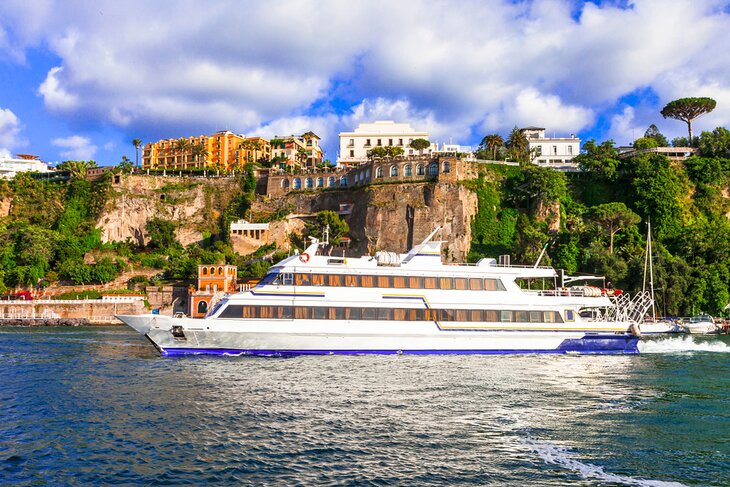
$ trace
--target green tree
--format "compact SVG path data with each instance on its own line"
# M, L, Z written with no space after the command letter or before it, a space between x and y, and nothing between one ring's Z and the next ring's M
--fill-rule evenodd
M512 158L521 164L525 164L529 162L530 151L529 150L529 142L524 132L515 126L510 133L505 144Z
M628 208L624 203L618 202L612 202L597 206L593 210L593 219L608 231L610 239L609 251L610 255L614 255L614 237L616 233L629 226L638 224L641 220L639 216Z
M730 131L723 127L717 127L711 132L703 131L700 136L698 145L701 156L707 157L730 158Z
M683 98L671 101L661 110L661 114L665 119L670 118L683 121L688 124L688 141L693 144L692 122L702 115L711 112L716 106L716 100L706 97L700 97L698 98Z
M650 149L658 147L658 143L656 139L649 137L641 137L643 138L636 139L633 143L633 147L637 150Z
M409 145L412 149L420 151L419 152L419 154L422 154L424 150L430 147L431 143L427 139L419 138L415 138Z
M599 177L610 181L615 180L617 176L617 172L620 162L618 158L618 151L615 147L614 141L610 140L605 141L599 144L593 139L589 139L583 145L583 152L574 158L579 165L582 171L588 172Z
M125 156L123 156L121 162L117 164L116 169L123 173L131 173L134 167L134 164Z
M160 218L153 218L148 220L145 226L145 229L150 239L147 247L165 250L179 245L175 237L175 225L173 222Z
M338 245L342 237L349 232L349 227L346 221L339 216L336 212L328 210L317 212L316 221L307 225L307 233L311 236L323 240L325 228L329 227L329 242L333 245Z
M669 143L665 136L659 131L655 124L651 124L647 129L644 134L644 138L650 138L656 140L656 147L665 147L669 146Z
M492 160L496 160L497 150L504 146L504 140L500 135L496 134L489 134L484 137L481 142L480 145L485 148L488 153L491 153Z
M206 145L202 143L192 145L191 150L191 155L195 163L195 167L200 167L199 161L200 161L202 157L203 162L203 167L207 166L206 162L209 154Z
M98 260L91 269L91 275L93 280L102 283L112 282L118 275L118 266L111 257L105 256Z
M132 140L132 142L136 151L136 165L138 168L140 164L139 161L139 150L142 142L140 138L136 138Z

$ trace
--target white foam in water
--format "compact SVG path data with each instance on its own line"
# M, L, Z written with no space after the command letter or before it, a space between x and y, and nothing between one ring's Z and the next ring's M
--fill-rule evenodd
M657 339L643 340L638 343L640 353L651 354L659 354L701 352L707 352L726 353L730 352L730 346L721 341L712 339L696 340L690 335L680 336Z
M613 474L605 472L602 467L588 463L582 462L573 458L574 454L566 449L547 441L529 439L525 441L529 448L547 463L557 465L572 471L578 474L585 479L597 479L601 481L632 486L649 487L685 487L685 485L677 482L670 482L655 480L648 480Z

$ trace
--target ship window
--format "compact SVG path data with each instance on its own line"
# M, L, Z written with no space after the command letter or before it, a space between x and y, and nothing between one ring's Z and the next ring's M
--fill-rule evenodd
M366 275L362 275L364 276L361 276L361 286L364 288L370 288L374 287L374 280L373 276Z
M309 286L311 282L310 275L308 274L295 274L295 285L300 286Z
M415 309L414 312L414 321L424 321L425 319L425 309Z
M483 313L483 321L488 322L497 322L499 321L498 316L498 312L495 310L484 310Z
M362 319L365 320L375 320L377 316L377 309L375 308L363 308L362 311Z
M346 309L344 308L339 307L337 308L330 308L330 319L343 320L345 319L346 315Z
M456 311L456 321L463 322L469 321L468 316L468 310L460 309Z
M311 308L302 306L298 306L300 307L295 307L294 311L294 315L295 319L311 319L312 313L312 312Z
M345 278L345 282L347 287L360 287L359 279L359 275L346 275Z
M312 318L314 319L318 319L322 320L328 318L328 308L324 307L316 307L314 308L313 309Z
M377 287L382 288L388 288L392 287L390 280L391 282L390 276L382 276L382 275L377 277L378 285Z
M467 279L465 278L454 278L454 285L455 289L460 290L466 290L467 288Z
M470 278L469 281L469 289L479 291L483 290L483 280L480 278Z
M311 279L311 284L314 286L324 286L324 275L322 274L312 274Z
M422 289L424 286L423 281L423 277L412 276L414 277L409 277L409 288L412 289Z
M285 285L293 285L293 274L289 273L284 273L286 274L282 274L282 284Z
M567 309L565 311L565 321L569 321L570 322L575 321L574 312L573 310Z
M360 308L347 308L346 311L346 315L347 319L352 320L360 320L362 316L362 309Z
M479 322L483 321L482 316L482 311L480 310L471 310L470 315L470 321L473 322Z
M377 320L391 321L393 320L393 316L392 309L388 308L379 308L377 312Z
M405 320L406 316L406 310L404 309L394 309L393 312L393 320L397 321L401 321Z
M453 289L453 279L449 277L443 277L441 278L440 279L440 289L445 290Z
M340 287L344 285L344 276L342 275L332 274L334 275L328 275L328 285L331 286L336 287Z
M537 322L541 322L542 320L542 315L543 313L539 311L532 311L529 313L530 317L530 322L534 323Z
M528 322L528 312L526 311L516 311L515 314L515 321L518 322L525 323L523 322Z
M272 306L262 306L260 309L260 317L263 318L274 318L274 307Z
M403 276L393 276L393 287L396 288L403 289L401 288L406 288L406 278Z
M492 291L501 290L505 290L505 289L501 281L497 279L492 279L488 278L484 280L484 284L485 290Z
M427 289L437 289L437 286L438 282L436 277L424 277L424 288Z
M255 316L255 310L253 306L241 306L242 310L241 317L246 318L254 318Z
M292 308L288 306L278 306L274 307L273 318L280 319L292 319Z
M513 320L513 315L512 311L500 311L500 321L503 322L512 322Z
M242 306L238 305L230 305L224 308L219 316L221 318L242 318Z

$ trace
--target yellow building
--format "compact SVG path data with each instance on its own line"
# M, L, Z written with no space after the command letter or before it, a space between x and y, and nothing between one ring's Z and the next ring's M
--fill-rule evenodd
M292 135L284 137L277 136L271 141L275 141L271 154L273 158L277 159L279 166L283 169L289 166L300 167L307 167L312 168L323 162L323 152L319 144L320 139L314 132L310 131L300 136Z
M214 303L214 298L218 298L222 294L232 293L237 291L237 267L230 265L200 265L198 271L198 279L197 290L191 289L189 293L189 308L188 312L189 316L197 318L204 317L207 312Z
M271 147L268 141L260 137L247 137L228 131L219 131L213 135L172 139L164 139L157 142L146 144L143 151L142 168L156 170L162 169L175 170L183 170L196 168L225 171L240 170L246 163L271 159Z

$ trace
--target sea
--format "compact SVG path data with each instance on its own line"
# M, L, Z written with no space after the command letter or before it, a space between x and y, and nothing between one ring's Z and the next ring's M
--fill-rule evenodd
M641 341L641 355L612 356L566 355L436 356L315 356L291 358L213 357L162 358L147 340L122 326L78 328L0 328L0 486L155 485L523 485L631 486L730 485L730 337L675 336Z

